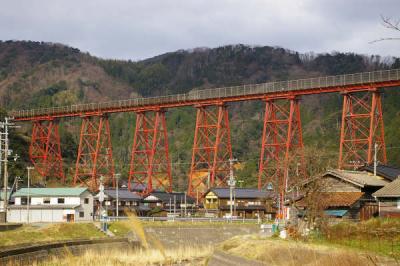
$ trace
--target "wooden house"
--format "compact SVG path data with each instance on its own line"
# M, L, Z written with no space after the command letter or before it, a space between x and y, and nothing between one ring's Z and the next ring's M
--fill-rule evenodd
M387 179L380 176L375 176L371 173L366 171L329 170L322 175L307 181L305 184L305 192L308 187L308 193L296 200L294 206L300 214L306 212L312 204L314 207L318 204L318 208L322 209L325 215L334 218L340 218L360 220L365 220L378 215L378 205L372 194L390 182Z
M244 188L235 188L232 193L233 203L230 200L230 188L213 188L206 192L204 198L204 209L209 213L215 213L216 216L221 217L226 217L230 215L230 207L232 204L233 211L233 215L242 218L268 218L273 219L275 216L275 208L273 208L273 191Z

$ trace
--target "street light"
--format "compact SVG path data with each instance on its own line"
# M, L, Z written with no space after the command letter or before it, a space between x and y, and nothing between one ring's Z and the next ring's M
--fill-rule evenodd
M33 167L29 166L27 167L28 175L28 188L27 205L27 221L28 225L30 221L30 215L29 211L30 205L30 170L32 170L35 168Z

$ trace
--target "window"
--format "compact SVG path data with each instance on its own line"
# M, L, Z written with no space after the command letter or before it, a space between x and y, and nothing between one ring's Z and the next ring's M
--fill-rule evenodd
M57 201L58 204L64 204L65 203L65 199L63 198L58 198Z
M50 204L50 198L44 198L43 200L43 204Z
M400 198L398 198L397 201L397 208L400 209Z
M27 205L27 197L21 197L21 205Z
M85 198L84 200L84 204L89 204L89 198Z
M82 218L84 217L84 212L79 212L79 217Z

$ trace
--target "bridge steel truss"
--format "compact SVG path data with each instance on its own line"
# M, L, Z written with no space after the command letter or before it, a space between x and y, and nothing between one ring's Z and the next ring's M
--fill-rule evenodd
M37 172L45 179L55 178L64 183L65 181L65 177L63 169L59 131L59 126L58 121L51 118L47 120L33 120L32 135L29 150L29 157Z
M303 142L299 100L295 95L286 99L265 98L265 103L264 122L261 146L258 181L258 189L263 189L274 190L277 196L281 216L283 216L285 195L287 191L298 183L306 178L306 169L303 150L304 145Z
M351 169L356 169L366 163L371 164L374 159L375 147L378 161L385 164L387 163L386 150L384 135L384 128L381 98L381 94L377 88L370 88L366 90L353 93L347 91L343 92L343 107L341 129L340 140L339 163L339 168L342 169L346 168Z
M292 168L296 167L296 175L304 166L301 152L303 147L298 97L314 94L331 93L343 93L344 97L339 162L339 168L353 168L365 162L372 163L374 146L378 145L378 156L381 163L386 163L381 97L376 88L385 88L400 86L400 69L378 71L257 84L192 91L188 93L150 98L140 98L109 102L85 104L9 112L17 122L32 121L34 125L30 150L31 160L43 176L49 175L50 171L59 178L64 178L63 171L53 169L61 169L61 156L57 123L54 120L65 117L80 117L82 121L78 154L74 179L74 184L88 185L93 190L97 190L99 176L104 176L105 182L114 184L111 139L107 115L112 113L135 112L139 115L137 124L147 119L148 111L156 112L155 117L135 129L135 138L132 153L130 172L131 181L146 184L146 192L160 188L170 191L171 177L164 112L158 110L194 105L197 109L195 136L189 180L188 193L193 196L209 187L225 185L229 159L232 158L228 113L225 103L252 100L265 100L266 104L259 172L259 189L265 188L270 182L278 185L282 197L283 187L293 182ZM146 133L145 124L153 129ZM154 165L163 165L163 170L159 169ZM158 179L160 172L163 172L162 178ZM143 173L139 170L139 166L143 168ZM275 165L275 170L269 169Z
M140 192L145 195L150 193L154 190L160 190L170 192L172 192L172 184L171 165L169 157L168 144L168 138L165 114L165 109L160 109L153 111L142 111L137 113L136 121L133 144L131 153L131 157L128 186L130 190L137 190L141 187L145 187L144 191Z
M196 106L197 110L195 131L188 187L188 194L193 197L200 198L209 188L216 187L226 187L229 176L230 168L230 159L233 159L230 133L228 109L226 105L222 102L216 105L202 105Z
M82 185L86 186L93 191L98 191L101 180L105 184L115 186L114 171L114 166L112 156L112 150L110 130L108 118L107 114L97 113L99 114L94 114L82 116L82 121L80 133L80 138L74 178L73 183L75 185Z

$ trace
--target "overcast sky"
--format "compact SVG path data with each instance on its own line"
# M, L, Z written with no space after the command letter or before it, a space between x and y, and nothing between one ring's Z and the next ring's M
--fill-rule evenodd
M278 46L301 52L330 52L335 51L400 56L400 41L388 41L369 44L370 41L384 37L400 37L400 32L395 32L382 27L380 15L400 19L400 0L291 0L208 0L141 0L70 0L66 1L48 0L0 0L0 39L5 40L31 40L63 43L100 57L139 60L167 52L198 47L216 47L229 44L239 44Z

